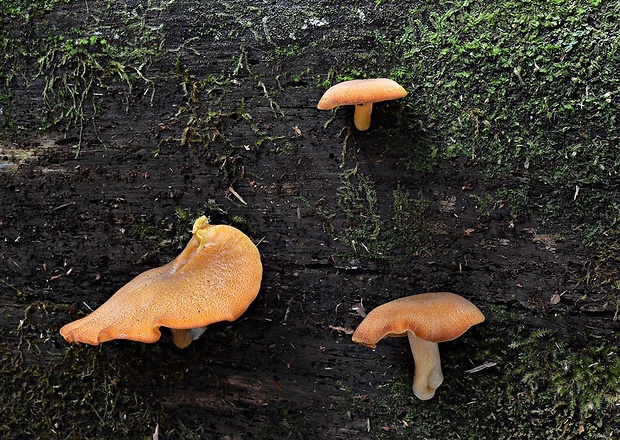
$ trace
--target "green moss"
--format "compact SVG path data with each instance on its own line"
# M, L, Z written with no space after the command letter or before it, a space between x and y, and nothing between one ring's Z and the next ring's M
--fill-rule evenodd
M451 140L440 151L446 157L457 155L470 158L495 179L519 174L524 176L519 185L528 198L516 200L515 207L521 211L538 211L549 218L557 215L557 207L573 195L576 185L582 189L577 207L561 214L577 221L585 231L592 226L587 206L604 206L613 200L605 190L596 194L587 190L594 185L602 185L609 190L610 176L617 176L620 168L613 145L618 141L618 125L614 101L620 78L615 67L620 60L618 5L598 2L561 2L515 1L499 4L468 0L456 3L444 2L414 6L410 11L410 21L403 34L392 40L385 39L385 47L397 58L391 76L410 87L410 111L428 124L432 123L437 139ZM551 201L536 207L530 200L549 192ZM615 221L615 216L602 215L596 223L609 225Z
M0 387L3 391L3 404L0 408L0 437L8 439L27 438L65 438L68 432L83 438L99 438L111 436L117 438L139 438L153 429L153 421L158 419L156 408L152 407L142 390L126 386L138 376L135 369L139 369L145 385L161 387L162 379L156 375L144 374L136 362L127 362L126 350L123 354L91 347L69 347L59 350L54 342L60 337L57 328L50 326L51 316L57 313L67 313L64 309L45 302L33 303L26 308L15 334L3 334L0 352L4 360L0 368ZM157 347L153 345L151 355L157 357Z
M273 50L277 56L284 57L296 57L300 56L303 52L302 48L297 44L294 44L281 47L277 47Z
M267 440L275 438L290 438L307 431L309 422L307 416L302 413L293 411L285 405L281 405L274 401L276 407L273 416L273 423L266 429L260 429L253 433L254 437L259 440Z
M53 9L54 6L64 3L70 3L71 0L3 0L0 4L0 21L7 18L10 19L19 19L28 22Z
M64 123L66 130L77 127L79 131L78 150L87 121L92 120L94 134L98 134L97 119L105 92L118 88L124 88L126 111L131 106L138 88L140 95L152 100L155 92L155 81L146 73L151 63L163 53L164 27L150 25L146 18L150 14L170 5L172 1L156 3L151 2L133 9L110 4L102 8L93 8L91 20L78 20L68 11L57 10L53 7L61 1L34 2L29 10L43 11L61 16L64 23L76 23L73 27L57 29L51 24L55 21L37 20L27 32L0 39L4 49L4 55L0 60L0 78L9 86L19 79L26 88L37 88L42 83L42 96L45 105L39 109L39 130ZM28 21L30 12L23 12L19 5L26 4L20 1L7 4L13 12L27 14L17 18ZM32 66L36 66L37 72L30 72ZM9 94L5 99L10 101L13 95Z
M279 112L279 105L272 100L266 87L259 77L253 74L247 61L247 54L242 49L235 72L216 76L208 75L203 78L198 78L181 64L179 59L175 64L175 74L179 80L182 92L185 97L185 103L175 115L184 126L180 140L181 145L193 146L201 155L205 155L208 161L225 169L232 178L237 172L235 157L241 151L256 150L273 145L285 136L272 136L256 122L248 110L244 98L232 98L240 82L234 77L238 74L237 70L245 70L251 74L257 86L275 113ZM228 134L233 125L238 132L244 133L242 145L238 139L232 139Z
M590 295L594 293L599 294L604 293L603 298L601 302L606 308L614 312L614 320L618 319L620 311L620 245L620 231L616 229L609 231L605 231L604 236L609 240L606 246L599 246L596 258L587 262L585 275L579 281L581 285L585 288L585 293L581 300L585 300Z
M355 256L380 260L398 261L424 253L430 244L431 236L437 232L426 219L425 215L430 203L422 194L412 197L409 191L398 188L393 191L391 206L386 209L379 206L375 184L370 176L363 174L357 168L344 171L337 194L339 211L345 218L338 218L325 210L321 210L327 232L336 237L343 243L351 248ZM389 217L382 216L379 212L389 212Z

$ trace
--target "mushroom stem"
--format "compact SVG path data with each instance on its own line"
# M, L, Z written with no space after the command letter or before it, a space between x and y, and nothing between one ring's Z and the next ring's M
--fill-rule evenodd
M441 385L443 378L438 344L434 342L425 341L416 337L412 331L407 331L408 338L415 364L415 369L413 383L413 389L415 396L422 400L427 400L432 398L435 393L435 389Z
M356 128L360 131L366 131L370 127L371 121L371 115L373 107L373 102L364 103L355 105L354 116L354 124Z
M186 348L192 341L196 340L203 334L207 327L201 327L189 329L170 329L172 333L173 339L174 344L179 348Z

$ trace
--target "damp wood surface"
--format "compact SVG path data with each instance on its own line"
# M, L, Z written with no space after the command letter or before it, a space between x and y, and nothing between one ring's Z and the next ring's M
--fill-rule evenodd
M608 165L609 179L552 190L531 183L544 162L491 173L474 153L450 152L451 138L418 110L432 91L419 85L429 78L401 73L417 61L397 56L388 40L410 38L415 23L403 9L417 12L422 23L440 32L438 17L480 12L477 2L464 2L453 10L442 1L434 12L415 2L347 1L334 5L321 1L212 2L156 0L147 2L49 1L28 8L16 0L3 9L0 43L4 46L0 94L0 335L2 394L0 432L4 438L118 438L203 439L530 438L611 438L619 433L617 385L620 362L617 358L618 246L591 240L582 234L588 213L617 211L617 163ZM215 324L185 350L176 349L166 328L155 345L113 340L96 347L66 344L57 329L96 308L137 274L171 261L189 240L193 221L201 215L243 230L258 246L265 271L259 296L237 322ZM439 345L446 379L431 402L419 402L410 391L414 365L405 338L389 338L372 350L350 342L364 311L404 295L445 290L465 296L482 310L487 319L457 340ZM370 130L361 133L352 126L352 107L322 112L315 105L330 84L353 77L394 76L405 76L406 99L376 105ZM575 216L548 215L544 207L556 203L569 209L595 190L605 208L582 206ZM485 144L484 122L474 128L463 110L464 135ZM517 204L499 195L527 187L528 203ZM613 20L591 1L594 18ZM604 230L615 244L617 223ZM543 127L554 140L555 121ZM616 132L601 137L615 147ZM30 54L26 42L38 42Z

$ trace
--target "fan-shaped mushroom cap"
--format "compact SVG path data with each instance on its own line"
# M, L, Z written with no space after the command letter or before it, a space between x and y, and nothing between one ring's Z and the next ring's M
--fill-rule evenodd
M457 338L474 325L484 321L484 316L476 306L466 299L456 294L448 292L436 292L419 294L397 299L379 306L371 311L357 328L353 336L353 341L369 347L374 348L377 342L387 336L406 336L406 332L410 331L420 339L431 342L444 342Z
M262 266L258 249L247 236L237 229L224 225L210 225L204 216L196 220L193 229L193 235L183 252L169 263L161 267L148 270L140 274L118 291L100 307L87 316L62 327L60 333L69 342L81 342L93 345L114 339L125 339L149 343L157 341L161 335L158 327L163 326L178 330L174 332L175 343L181 347L188 345L198 332L187 332L220 321L233 321L243 314L259 292L262 276Z
M367 130L370 125L373 103L383 101L401 98L407 95L406 90L396 82L387 78L375 78L371 79L360 79L341 82L333 86L326 91L320 100L317 106L318 110L330 110L336 107L344 105L355 105L354 121L356 128L361 131Z

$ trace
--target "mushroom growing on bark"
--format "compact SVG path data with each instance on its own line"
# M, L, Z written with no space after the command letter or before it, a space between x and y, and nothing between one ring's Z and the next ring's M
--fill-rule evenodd
M157 341L161 335L159 327L164 326L172 330L174 344L183 349L201 335L207 325L221 321L233 321L243 314L258 294L262 278L262 266L259 251L249 238L238 229L225 225L210 225L203 215L194 222L193 235L186 247L176 258L166 265L143 272L124 286L96 310L87 316L61 327L60 333L69 342L81 342L94 345L114 339L125 339L149 343Z
M485 317L477 307L465 298L450 292L439 292L435 293L425 293L401 298L381 305L374 309L365 317L352 336L352 341L374 349L377 342L385 337L392 336L407 336L409 341L415 364L413 387L414 394L421 400L427 400L433 397L436 389L440 386L443 380L439 350L437 343L456 339L473 325L483 322Z
M336 107L344 105L355 105L354 118L354 124L357 129L361 131L367 130L370 126L373 103L405 97L407 93L405 89L393 80L385 78L376 78L372 79L360 79L341 82L333 86L326 91L320 100L317 106L318 110L330 110Z

